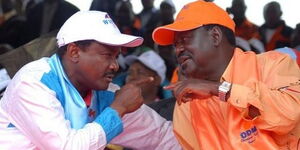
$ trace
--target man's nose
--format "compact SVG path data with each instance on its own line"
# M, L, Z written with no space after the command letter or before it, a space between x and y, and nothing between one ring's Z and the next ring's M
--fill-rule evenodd
M115 70L113 71L117 72L119 68L119 63L118 65L117 59L112 60L112 63L110 65L110 69Z

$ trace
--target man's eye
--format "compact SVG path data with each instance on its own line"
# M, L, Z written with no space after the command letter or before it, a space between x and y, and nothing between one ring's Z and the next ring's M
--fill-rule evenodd
M181 42L183 41L179 40L175 42L174 45L176 47L177 47L183 43Z

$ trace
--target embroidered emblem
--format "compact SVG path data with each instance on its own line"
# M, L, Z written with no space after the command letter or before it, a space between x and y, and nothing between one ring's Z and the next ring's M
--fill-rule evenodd
M254 142L255 141L258 134L258 132L256 126L253 126L253 127L247 130L240 133L241 141L242 142L248 142L250 144Z

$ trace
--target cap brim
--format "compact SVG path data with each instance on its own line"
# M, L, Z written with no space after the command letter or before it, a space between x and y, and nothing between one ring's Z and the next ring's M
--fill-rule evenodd
M124 58L125 59L125 63L128 65L130 65L136 61L140 59L137 58L139 57L135 55L129 55Z
M125 57L125 64L127 64L129 66L133 64L134 62L138 61L139 62L151 70L155 71L156 73L155 69L151 68L148 63L143 60L144 59L139 58L139 56L135 55L129 55Z
M97 41L104 44L114 46L131 47L136 47L142 44L143 42L143 38L141 37L135 36L124 34L116 34L114 35L110 35L110 36L103 39L104 38L94 39Z
M173 44L174 40L174 33L180 31L186 31L194 29L199 27L203 25L196 24L198 23L183 21L177 21L171 24L156 28L153 32L152 37L155 42L160 45L168 45Z

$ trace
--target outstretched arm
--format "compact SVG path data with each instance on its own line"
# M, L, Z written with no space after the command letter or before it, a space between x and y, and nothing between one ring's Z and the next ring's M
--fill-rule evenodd
M146 105L142 105L138 110L132 113L127 114L122 118L124 125L124 131L119 135L113 139L111 143L135 149L152 150L163 150L168 149L177 150L181 149L181 147L176 139L174 135L173 130L172 122L167 121L158 114L153 110Z

